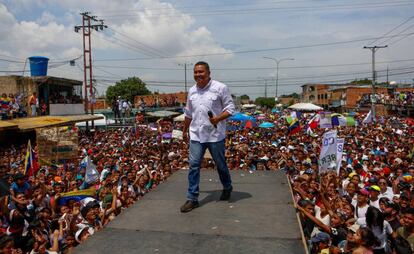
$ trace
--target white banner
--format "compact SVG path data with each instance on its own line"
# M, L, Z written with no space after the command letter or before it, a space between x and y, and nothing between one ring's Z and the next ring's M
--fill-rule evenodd
M337 138L337 153L336 158L337 170L337 174L339 177L340 167L342 163L343 149L344 144L345 140L344 138Z
M320 112L319 115L320 116L319 125L320 128L332 128L331 112L324 111L326 112Z
M178 139L182 140L183 138L183 132L179 130L173 130L172 133L172 138L174 139Z
M337 132L336 130L332 130L324 133L322 141L322 146L319 161L319 173L321 174L326 172L329 170L336 170L337 154Z

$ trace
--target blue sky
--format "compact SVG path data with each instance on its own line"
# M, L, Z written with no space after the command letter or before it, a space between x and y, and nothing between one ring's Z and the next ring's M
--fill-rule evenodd
M0 58L16 62L0 60L0 75L21 73L3 72L23 70L25 59L32 55L44 55L51 59L50 75L83 80L81 59L77 61L77 67L61 61L79 57L82 53L82 37L73 31L73 26L81 22L80 12L89 11L105 20L110 29L100 32L94 32L92 38L94 66L94 76L98 83L98 92L103 95L106 87L123 78L137 76L146 81L151 91L168 92L184 90L184 68L182 64L186 62L190 64L200 60L208 61L212 69L212 77L226 83L235 95L248 94L253 98L265 95L265 80L268 85L267 96L275 96L276 63L262 57L283 58L295 58L280 62L278 95L300 91L300 85L311 82L345 82L350 79L371 77L371 53L362 47L371 41L363 41L315 47L295 47L325 43L349 41L380 37L406 20L406 23L387 36L414 33L414 19L408 20L414 14L414 2L405 0L305 0L197 1L181 0L171 1L149 0L91 0L87 2L79 0L0 0ZM385 80L385 69L389 68L390 80L401 82L412 82L414 67L413 36L377 40L373 45L389 44L389 48L377 51L377 57L380 82ZM193 85L191 65L187 73L188 85ZM254 51L249 53L237 53L240 51Z

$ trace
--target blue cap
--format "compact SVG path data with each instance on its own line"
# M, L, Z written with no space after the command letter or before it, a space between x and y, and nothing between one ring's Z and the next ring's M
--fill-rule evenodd
M314 243L322 242L327 243L330 241L330 237L327 233L321 232L319 233L310 239Z
M313 170L311 169L307 169L307 171L306 169L304 173L307 174L313 174Z

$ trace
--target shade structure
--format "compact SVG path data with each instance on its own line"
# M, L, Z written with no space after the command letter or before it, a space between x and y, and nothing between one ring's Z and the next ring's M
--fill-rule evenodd
M246 121L248 120L253 121L255 120L254 117L252 117L242 113L237 113L235 114L229 118L229 120L236 121Z
M167 111L161 110L162 111L149 112L146 114L154 117L170 117L176 115L180 114L179 113L171 111Z
M271 128L275 126L273 123L268 122L264 122L260 124L259 127L262 128Z
M245 109L252 109L256 108L256 105L254 104L246 104L242 105L242 108Z
M310 103L297 103L293 105L288 107L290 109L302 111L316 111L323 110L323 108L314 104Z
M183 122L185 119L185 114L182 114L178 116L173 119L174 121L179 122Z

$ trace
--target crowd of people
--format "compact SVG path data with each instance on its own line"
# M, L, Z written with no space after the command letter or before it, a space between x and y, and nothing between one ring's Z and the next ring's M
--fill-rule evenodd
M361 97L358 102L359 106L364 105L370 104L372 100L379 104L391 105L398 106L414 106L414 94L411 92L408 91L404 92L398 92L383 94L385 93L376 93L374 99L371 98L371 94L366 94L362 96Z
M230 121L226 141L226 158L230 169L248 171L265 170L285 172L290 180L304 235L311 253L401 253L410 253L414 248L414 202L412 188L414 170L413 155L414 127L406 124L402 117L383 117L382 122L362 124L363 115L355 116L360 125L353 127L336 127L339 137L345 138L343 157L338 175L336 169L320 175L318 171L318 161L324 129L316 129L309 135L305 133L306 125L313 114L302 114L299 120L303 130L293 135L288 135L287 112L273 113L265 111L256 114L256 125ZM43 166L31 177L23 175L26 146L1 147L0 152L0 170L4 183L10 186L10 194L2 196L0 214L1 222L0 251L20 250L25 253L67 253L77 245L102 228L118 214L163 182L176 171L188 168L188 144L177 139L165 138L163 134L182 127L181 123L160 121L151 125L85 132L79 131L79 158L65 163ZM86 181L85 174L88 167L83 162L86 155L91 160L100 176L92 183ZM67 192L82 193L91 189L95 192L90 197L79 200L68 198ZM275 124L275 128L261 128L257 127L264 120ZM212 159L205 159L202 168L214 168Z
M49 103L54 104L77 104L82 103L82 99L81 96L75 94L71 95L68 94L66 95L60 92L56 91L53 92L52 91L49 97Z
M5 120L10 119L27 116L26 106L27 104L26 99L28 98L21 94L14 94L10 93L8 96L5 92L1 96L0 101L1 111L1 120Z

